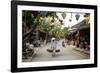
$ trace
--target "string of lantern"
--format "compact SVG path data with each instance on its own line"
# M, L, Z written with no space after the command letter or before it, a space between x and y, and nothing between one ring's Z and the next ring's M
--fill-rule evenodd
M71 14L75 14L75 17L77 21L78 21L80 17L80 13L81 15L82 13L85 18L88 14L89 16L89 13L79 12L64 12L63 11L62 16L64 20L66 18L66 14L69 13L70 13L70 17L69 21L72 22L72 19L73 15Z

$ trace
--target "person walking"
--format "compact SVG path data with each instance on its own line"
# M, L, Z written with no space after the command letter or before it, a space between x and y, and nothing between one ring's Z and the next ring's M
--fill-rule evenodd
M57 43L57 39L53 37L51 40L51 46L52 52L52 56L55 56L56 55L56 51Z

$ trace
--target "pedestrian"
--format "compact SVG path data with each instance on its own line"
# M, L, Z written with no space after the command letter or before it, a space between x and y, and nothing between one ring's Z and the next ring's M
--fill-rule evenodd
M62 42L62 46L65 47L65 44L63 40Z
M52 52L52 56L55 56L56 55L56 51L57 43L57 39L53 37L51 40L51 46Z

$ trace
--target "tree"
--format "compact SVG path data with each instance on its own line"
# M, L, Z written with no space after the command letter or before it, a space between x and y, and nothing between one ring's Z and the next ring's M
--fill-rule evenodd
M62 30L62 34L64 38L69 34L69 29L68 31L69 27L64 27Z
M40 14L39 26L41 31L44 31L46 34L45 39L45 43L47 43L48 36L50 31L52 28L52 27L48 21L45 20L50 17L51 17L54 23L54 18L58 18L58 15L57 17L56 12L49 12L41 11Z
M24 10L22 14L23 16L23 23L24 23L27 28L28 26L28 29L32 29L30 28L34 29L32 30L37 29L36 31L39 33L39 31L46 33L45 34L45 43L47 43L47 40L49 36L62 37L66 36L65 35L65 28L64 30L60 29L62 28L62 25L55 23L55 17L56 18L59 20L58 15L57 17L56 12L41 11L26 11ZM51 20L50 22L45 20L47 19L47 17L48 19L50 16ZM50 24L54 23L53 25ZM35 39L37 40L40 38ZM38 36L40 35L38 34L37 34Z

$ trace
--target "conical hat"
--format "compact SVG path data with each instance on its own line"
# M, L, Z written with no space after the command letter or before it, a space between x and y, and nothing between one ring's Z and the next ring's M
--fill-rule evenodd
M55 40L55 38L50 39L53 40Z

